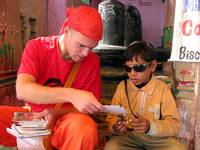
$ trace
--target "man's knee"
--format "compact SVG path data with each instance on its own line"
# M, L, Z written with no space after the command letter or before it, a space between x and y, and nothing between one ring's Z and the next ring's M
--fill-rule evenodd
M72 120L74 121L72 122L71 127L72 127L78 131L84 134L84 135L88 135L91 136L95 134L97 134L97 125L91 117L87 115L83 114L78 114L74 116Z
M63 131L68 133L76 135L77 134L81 136L86 136L86 135L90 136L94 136L92 135L97 134L97 126L96 124L90 116L84 114L78 113L70 113L72 114L68 114L62 117L57 125L57 130Z
M52 145L53 145L58 148L61 147L65 146L70 147L70 145L75 145L73 144L77 143L76 146L78 147L82 147L82 144L87 146L87 145L91 147L92 146L96 144L98 140L97 133L97 126L95 122L89 116L79 113L71 113L73 114L68 114L59 119L58 122L55 127L55 131L52 137Z

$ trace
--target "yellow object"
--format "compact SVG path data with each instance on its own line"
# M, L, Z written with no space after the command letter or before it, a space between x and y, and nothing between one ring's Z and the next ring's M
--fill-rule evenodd
M139 89L130 82L130 80L127 81L127 86L130 103L131 108L134 113L138 113L150 121L150 129L148 133L146 133L152 136L161 137L174 136L178 134L180 126L180 122L179 117L174 99L168 86L163 82L157 79L153 76L149 83L143 87L144 88ZM127 118L131 118L131 111L128 104L128 100L126 95L125 90L124 82L122 81L118 86L113 98L112 103L114 105L118 105L123 106L126 110L128 114ZM114 115L110 114L107 117L108 125L110 130L112 131L112 126L118 119L118 117Z

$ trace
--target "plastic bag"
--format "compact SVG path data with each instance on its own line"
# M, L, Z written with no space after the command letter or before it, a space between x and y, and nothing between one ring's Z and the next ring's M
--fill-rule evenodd
M18 150L45 150L45 148L43 144L43 140L45 137L46 136L41 136L35 137L25 138L17 137L16 133L11 129L9 128L7 128L7 132L12 135L16 137L17 142L17 146Z
M17 138L17 148L20 150L45 150L45 149L43 145L43 138L45 137L40 136L42 137L38 137L24 138Z

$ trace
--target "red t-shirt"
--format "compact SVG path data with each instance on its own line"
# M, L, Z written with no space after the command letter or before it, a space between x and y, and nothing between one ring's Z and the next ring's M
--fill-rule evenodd
M28 42L26 46L22 55L21 63L17 74L24 73L30 74L35 77L37 83L47 86L64 86L68 76L73 64L73 62L63 60L60 54L58 43L59 36L52 36L48 37L42 37L34 39ZM100 69L100 65L99 60L96 54L91 51L86 58L81 62L80 67L74 80L72 86L73 88L85 90L92 92L98 100L101 96L101 88ZM32 107L33 111L39 112L43 110L48 107L53 107L54 105L39 104L35 104L27 102L28 105Z

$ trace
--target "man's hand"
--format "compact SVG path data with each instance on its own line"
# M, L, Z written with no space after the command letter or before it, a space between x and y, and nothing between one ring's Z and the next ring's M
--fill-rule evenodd
M124 135L125 134L127 130L126 123L122 121L118 121L113 125L112 129L113 127L113 131L115 135Z
M71 91L70 100L69 100L73 105L73 106L81 112L83 113L90 114L94 113L95 112L101 111L103 108L103 107L98 101L94 95L90 92L81 90L74 89L70 89L73 91Z
M149 120L148 120L142 116L138 113L135 113L132 117L131 121L130 123L134 131L139 132L145 133L149 131L150 125L150 124Z
M51 108L50 109L46 109L43 111L39 113L34 116L36 118L46 117L48 121L48 128L54 127L53 126L55 123L59 115L57 111L55 109Z

